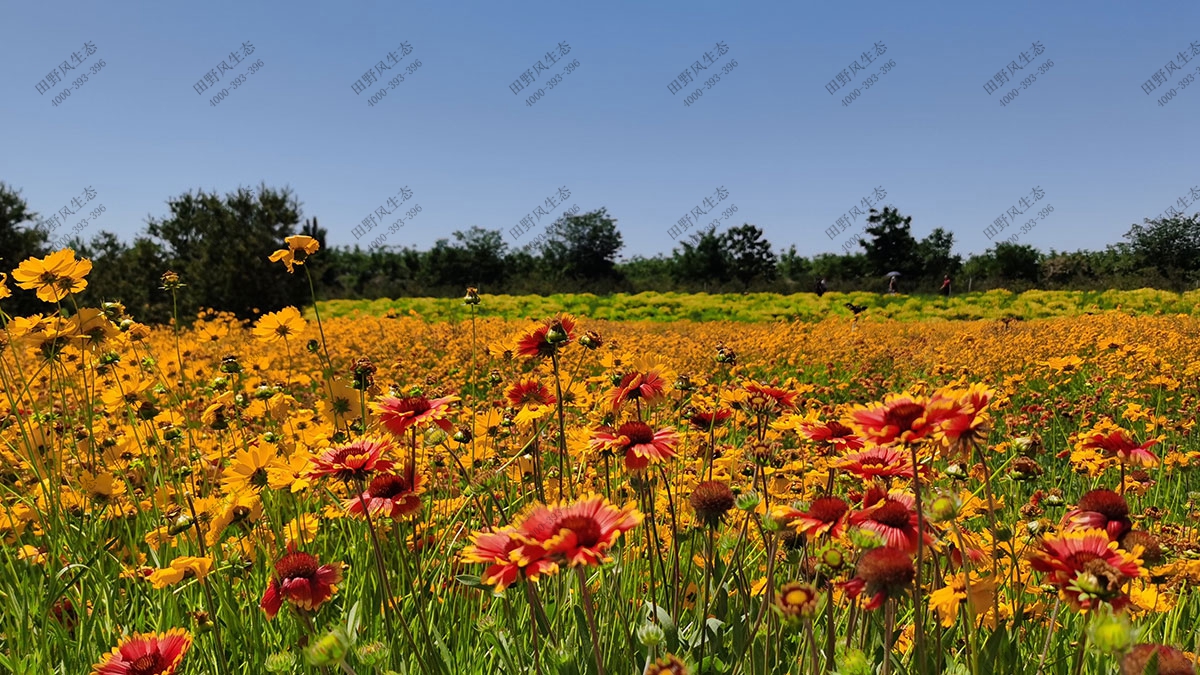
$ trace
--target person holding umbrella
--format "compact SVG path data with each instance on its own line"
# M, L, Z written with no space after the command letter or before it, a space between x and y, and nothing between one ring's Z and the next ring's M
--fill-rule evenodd
M898 282L897 280L901 273L893 271L888 273L889 280L888 289L888 295L896 295L898 292Z

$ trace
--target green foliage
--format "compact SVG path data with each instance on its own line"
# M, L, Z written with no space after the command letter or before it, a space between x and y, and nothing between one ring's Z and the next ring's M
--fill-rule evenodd
M180 298L180 316L188 316L203 307L226 309L244 318L290 305L299 305L310 293L302 281L290 277L282 265L268 261L269 252L284 247L284 238L296 233L301 214L298 200L289 189L275 190L264 185L255 193L244 188L223 196L201 190L168 200L169 216L149 219L147 233L162 242L168 267L179 274L186 286Z
M24 260L30 257L43 255L48 241L46 231L39 227L28 227L27 224L37 222L38 215L30 209L19 191L0 181L0 273L7 273L11 280L11 272ZM15 314L25 314L40 310L39 303L31 294L18 294L12 301L12 307L7 310Z

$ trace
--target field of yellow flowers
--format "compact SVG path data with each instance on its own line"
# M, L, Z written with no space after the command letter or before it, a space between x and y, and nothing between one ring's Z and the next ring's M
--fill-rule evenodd
M92 264L65 250L24 263L0 284L0 665L3 672L120 675L295 673L778 674L1195 673L1200 572L1200 487L1195 486L1200 320L1186 314L1133 315L1121 310L1042 320L906 321L831 316L816 322L612 321L554 312L535 322L494 317L488 296L468 288L459 321L432 321L414 315L334 317L287 308L250 322L206 312L185 328L142 325L118 303L78 307ZM306 285L305 258L320 254L316 241L297 235L270 256ZM10 293L36 293L47 305L42 315L11 317L1 312ZM184 293L188 280L167 271L162 287Z

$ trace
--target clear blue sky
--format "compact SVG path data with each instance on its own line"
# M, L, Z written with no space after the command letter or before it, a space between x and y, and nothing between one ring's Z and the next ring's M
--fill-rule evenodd
M1054 211L1020 240L1043 249L1100 248L1119 239L1132 223L1157 215L1200 183L1200 56L1168 75L1169 83L1147 95L1141 85L1200 39L1200 3L799 3L765 2L285 3L212 1L205 3L6 3L0 46L0 119L8 133L0 159L0 179L17 186L38 213L53 213L91 185L107 210L84 234L106 229L128 239L143 228L146 217L166 215L166 199L197 187L225 191L262 182L296 190L306 217L317 216L334 245L352 244L352 228L405 185L422 212L388 241L422 247L472 225L508 230L565 185L581 209L608 207L625 236L625 256L670 251L669 227L722 186L738 209L734 222L759 224L778 248L794 244L806 255L840 248L824 231L878 187L913 223L918 237L939 226L954 231L958 253L985 250L984 228L1038 185ZM739 64L689 108L667 85L720 41L730 49L705 76L734 58ZM389 75L420 59L422 65L372 108L351 86L362 74L406 42L414 49ZM548 69L555 74L576 58L580 66L530 107L509 85L560 42L569 43L570 55ZM1055 64L1006 107L982 85L1037 41L1046 51L1018 74L1018 83L1049 58ZM105 65L56 108L37 84L88 41L97 48L69 80L104 59ZM222 76L217 91L259 58L264 66L214 107L193 85L247 40L255 53ZM854 75L852 89L889 59L897 64L847 107L825 85L879 41L887 54ZM1157 97L1174 86L1177 96L1160 108ZM1198 75L1189 87L1177 89L1186 72Z

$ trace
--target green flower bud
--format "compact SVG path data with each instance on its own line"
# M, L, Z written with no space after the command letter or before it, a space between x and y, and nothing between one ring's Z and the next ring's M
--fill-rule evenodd
M657 647L663 643L665 639L665 634L661 627L654 623L645 623L639 627L637 632L638 638L641 644L646 647L651 648Z
M269 655L264 662L264 667L267 672L274 673L291 673L295 668L297 661L295 655L289 652L282 652Z
M1137 636L1137 631L1132 625L1127 617L1123 614L1117 615L1108 610L1096 614L1090 628L1092 644L1103 653L1115 655L1125 652L1135 643Z
M339 627L314 640L305 650L305 657L309 664L318 667L328 667L335 666L343 660L347 654L350 646L349 638L344 629Z
M870 675L873 670L872 665L867 656L862 650L852 649L844 652L838 660L838 667L837 671L838 675Z
M387 656L387 648L382 642L373 642L358 647L356 651L356 655L359 661L364 665L370 667L374 667L383 663Z
M739 495L738 496L736 502L737 508L749 512L754 510L761 501L761 497L754 491L748 491Z

